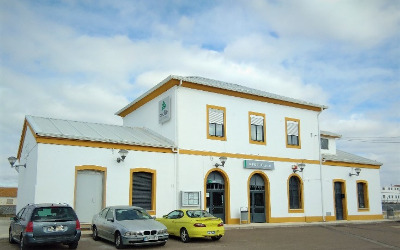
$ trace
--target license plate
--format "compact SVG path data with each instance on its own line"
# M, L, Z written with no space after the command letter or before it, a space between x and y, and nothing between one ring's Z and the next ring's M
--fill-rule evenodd
M143 238L143 241L156 240L158 240L158 236L156 235L154 236L147 236Z
M50 226L46 228L46 231L49 232L56 232L65 231L65 230L64 226L60 225L56 225L58 226Z
M215 231L208 231L207 234L215 234Z

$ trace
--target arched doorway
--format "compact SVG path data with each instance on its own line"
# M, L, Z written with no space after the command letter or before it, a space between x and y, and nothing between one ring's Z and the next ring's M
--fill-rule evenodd
M252 223L265 223L266 221L266 209L265 204L266 206L265 197L265 182L261 175L259 174L255 174L251 177L250 182L250 221Z
M209 174L207 178L206 189L206 210L215 216L221 218L225 222L225 182L223 177L218 171L214 171Z

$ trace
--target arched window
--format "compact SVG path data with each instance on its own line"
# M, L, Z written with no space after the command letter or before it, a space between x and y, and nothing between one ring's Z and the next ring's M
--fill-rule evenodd
M289 180L289 209L302 209L302 196L301 183L300 179L296 176L291 176Z

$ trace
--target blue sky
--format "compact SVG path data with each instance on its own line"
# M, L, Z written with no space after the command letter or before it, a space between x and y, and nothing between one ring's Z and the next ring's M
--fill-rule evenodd
M113 114L128 103L171 74L186 76L195 75L229 82L329 106L321 116L321 129L341 134L343 138L337 143L340 149L381 162L381 185L400 184L400 59L400 1L342 0L263 1L259 0L233 1L85 1L0 1L0 96L2 103L0 110L0 186L17 186L17 173L8 166L7 157L16 155L25 114L30 115L95 122L122 124L121 119Z

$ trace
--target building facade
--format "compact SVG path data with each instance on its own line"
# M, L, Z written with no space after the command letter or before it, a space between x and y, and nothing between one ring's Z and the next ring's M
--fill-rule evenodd
M242 222L302 222L341 220L381 219L382 215L379 173L381 163L338 150L335 141L341 135L319 130L319 115L327 107L224 82L198 77L170 76L163 81L116 113L123 120L123 126L89 123L28 116L25 121L17 159L27 167L19 167L19 180L18 203L19 208L27 203L50 202L63 202L72 204L83 222L89 222L92 215L106 205L139 205L158 217L180 207L206 209L229 224L238 224ZM241 217L243 209L249 211L245 218Z
M381 199L382 199L382 203L395 203L400 204L400 185L389 185L391 186L386 186L382 187L381 194L382 194Z

